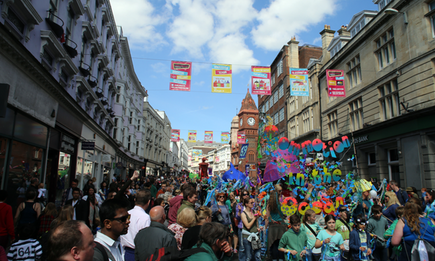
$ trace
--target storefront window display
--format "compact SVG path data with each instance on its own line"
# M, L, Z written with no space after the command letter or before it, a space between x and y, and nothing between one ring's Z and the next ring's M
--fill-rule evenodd
M86 159L84 159L80 157L79 158L77 162L77 168L76 179L78 179L79 185L81 184L85 185L87 181L93 177L93 173L94 171L95 165L93 161L88 159L89 158L93 158L93 155L89 154L86 154ZM81 181L82 177L84 178L82 184ZM84 175L81 174L84 173Z

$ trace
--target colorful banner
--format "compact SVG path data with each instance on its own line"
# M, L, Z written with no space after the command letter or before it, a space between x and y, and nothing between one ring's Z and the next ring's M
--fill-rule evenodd
M213 131L205 131L204 136L204 143L213 143Z
M192 157L196 158L201 157L203 152L201 151L203 150L197 149L193 149L192 152Z
M328 96L331 97L345 97L346 95L345 85L344 78L344 71L342 70L328 70L330 69L326 70L327 85L328 91Z
M180 141L180 130L178 129L172 129L171 134L171 140L172 142L176 142Z
M191 130L189 131L188 132L188 142L196 142L197 137L197 133L196 130Z
M219 93L232 93L232 65L218 64L212 64L212 92Z
M219 161L219 156L216 156L215 158L215 162L218 163Z
M221 143L229 143L230 137L230 133L228 132L221 132Z
M237 143L240 144L245 144L246 142L245 136L245 132L243 131L239 131L237 135Z
M240 159L245 159L246 157L249 144L247 143L248 144L243 144L241 147L239 158Z
M307 69L294 68L290 68L289 71L290 86L291 92L291 96L309 96L309 83L308 74L309 74Z
M271 79L270 81L271 75L271 71L270 67L260 66L251 66L252 75L251 76L252 94L265 95L271 95Z
M170 87L170 90L181 91L190 91L191 83L191 75L192 63L190 62L175 61L171 61Z

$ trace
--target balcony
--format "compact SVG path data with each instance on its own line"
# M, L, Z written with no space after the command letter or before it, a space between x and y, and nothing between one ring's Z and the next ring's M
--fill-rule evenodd
M48 16L45 20L50 26L54 34L59 38L61 38L64 33L63 27L64 23L62 19L54 14L52 10L48 10Z
M97 91L95 92L98 97L99 98L103 98L104 96L103 92L101 88L97 88Z
M90 65L87 64L83 62L81 62L81 66L80 64L79 69L83 76L86 77L90 75Z
M91 75L89 75L89 79L87 80L89 84L92 88L96 87L98 84L97 78Z
M108 105L108 101L107 98L103 97L104 98L100 98L102 99L100 100L103 105Z
M71 58L72 58L76 57L78 53L77 50L77 46L79 46L75 42L68 38L67 38L63 44L63 46L64 48Z

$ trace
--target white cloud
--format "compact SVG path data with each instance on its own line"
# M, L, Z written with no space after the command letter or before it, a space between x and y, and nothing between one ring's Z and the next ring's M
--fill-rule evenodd
M314 45L319 42L321 42L322 38L321 40L321 36L318 37L314 39L312 44Z
M170 71L170 65L160 62L159 63L151 64L152 69L153 67L154 72L161 74L169 75Z
M268 50L276 50L280 48L290 40L292 36L294 36L301 32L306 31L309 25L316 24L324 19L325 16L333 14L337 0L291 0L273 0L269 7L261 10L258 15L257 18L259 25L251 31L254 44L258 47Z
M123 28L124 35L128 37L129 43L134 47L150 50L154 49L160 45L165 43L164 37L156 30L156 26L160 25L165 22L164 16L156 14L154 6L147 0L129 0L127 5L126 0L112 0L110 1L115 20L117 25Z

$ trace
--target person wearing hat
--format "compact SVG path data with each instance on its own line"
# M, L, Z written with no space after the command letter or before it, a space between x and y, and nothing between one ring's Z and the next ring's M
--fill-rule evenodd
M417 193L416 188L412 187L407 187L406 190L407 193L409 198L413 197L418 199L419 197Z
M351 231L350 236L349 242L350 254L355 261L365 260L369 260L368 255L369 257L372 251L369 246L371 239L370 234L366 230L367 220L364 216L360 215L355 219L355 228Z

